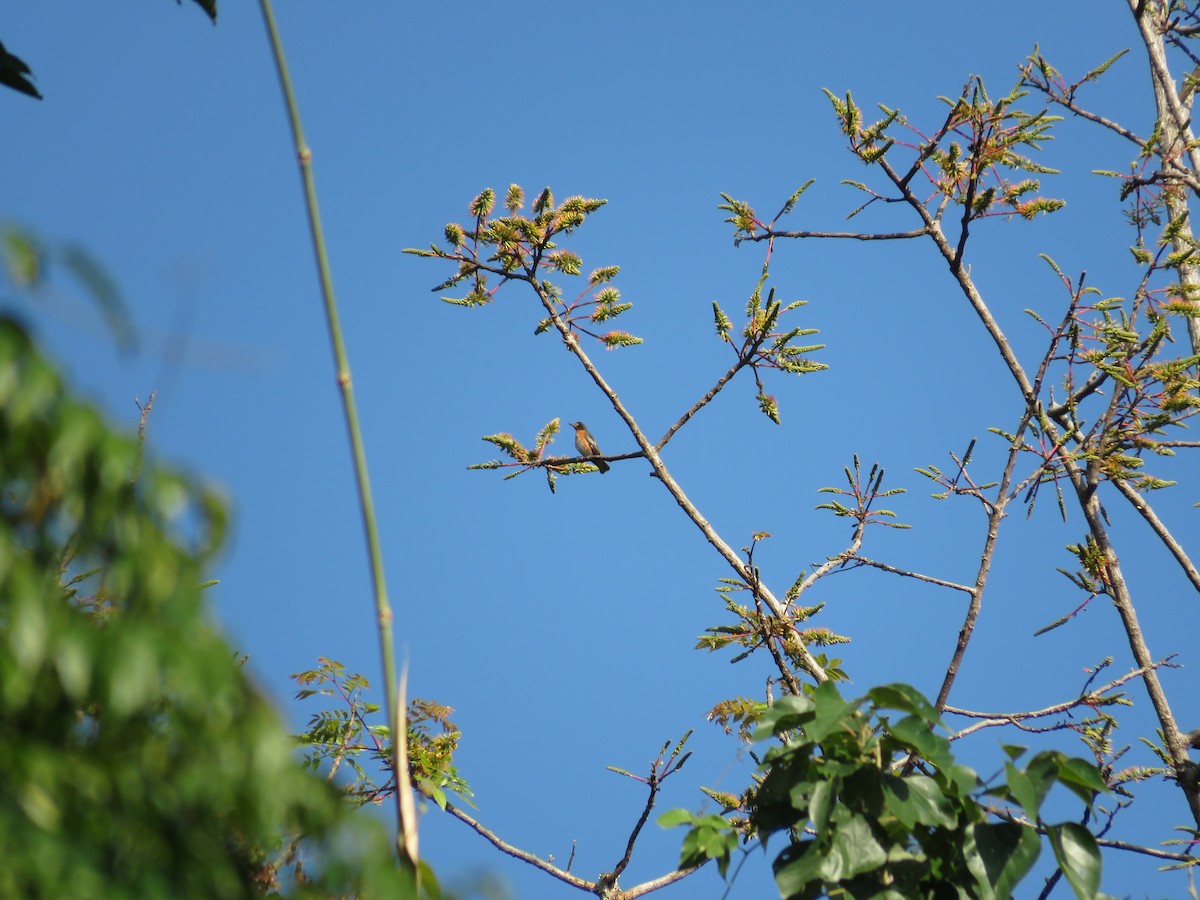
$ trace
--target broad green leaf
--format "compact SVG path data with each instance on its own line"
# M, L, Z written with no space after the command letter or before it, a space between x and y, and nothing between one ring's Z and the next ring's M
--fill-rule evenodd
M691 824L695 819L693 813L686 809L681 808L677 808L663 812L658 818L657 822L660 827L666 828L675 827L685 824Z
M886 775L882 781L888 811L898 819L910 832L916 823L951 829L955 827L956 817L952 806L936 782L927 776L917 775L903 777Z
M972 768L958 763L954 763L940 770L937 774L939 780L945 779L948 787L952 788L955 795L962 797L968 796L980 786L980 780L977 774Z
M1024 771L1010 763L1006 763L1006 783L1008 795L1017 803L1031 816L1036 817L1040 804L1037 792L1031 780Z
M1100 853L1094 837L1087 829L1076 823L1069 822L1049 828L1048 836L1058 863L1079 900L1094 900L1099 890L1102 863Z
M794 730L810 719L815 708L813 700L806 696L786 696L772 703L760 716L753 737L755 741L764 740L780 732Z
M864 819L858 816L852 816L838 827L820 870L821 874L827 881L834 882L852 878L861 873L871 871L883 865L887 859L887 855L876 839L870 827Z
M1038 834L1032 829L1006 822L969 825L966 830L963 850L966 863L976 881L981 897L1009 898L1015 887L1033 866L1040 852L1041 843Z
M1059 757L1058 762L1058 777L1060 782L1091 806L1095 793L1108 793L1109 788L1095 764L1083 759L1072 757Z
M1030 818L1036 818L1040 811L1041 805L1057 777L1059 753L1052 751L1045 751L1034 756L1024 771L1019 770L1010 762L1005 764L1009 789L1013 797L1024 809Z
M818 834L822 832L837 801L836 783L832 780L823 780L817 782L812 789L808 804L808 817Z
M843 699L832 681L826 681L817 687L812 694L813 704L813 720L804 726L805 734L808 739L819 743L831 734L849 727L857 727L851 721L858 715L855 705Z
M952 760L948 741L943 737L935 733L929 723L924 718L914 715L909 715L890 725L887 730L894 738L939 768L949 765Z
M824 859L816 841L802 840L785 848L774 861L773 867L777 887L782 898L817 897L820 893L820 872Z
M919 716L929 722L940 722L940 717L932 703L922 694L910 685L899 683L877 686L869 690L867 694L879 709L893 709Z

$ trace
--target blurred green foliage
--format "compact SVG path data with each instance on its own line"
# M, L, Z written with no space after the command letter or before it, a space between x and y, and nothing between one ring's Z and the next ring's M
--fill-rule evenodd
M0 734L0 847L0 897L249 897L276 890L281 883L296 896L326 896L354 891L404 896L392 843L379 821L354 815L329 784L301 770L282 724L241 668L237 655L213 625L202 601L203 577L221 543L226 510L212 492L181 474L146 465L135 482L138 441L111 429L96 410L70 396L53 365L37 351L21 325L0 317Z

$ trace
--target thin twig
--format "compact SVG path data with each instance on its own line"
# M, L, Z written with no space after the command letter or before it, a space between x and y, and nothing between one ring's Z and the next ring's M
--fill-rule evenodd
M1008 713L1000 712L983 712L956 708L949 706L943 707L943 712L968 718L976 718L982 721L951 735L950 740L955 740L986 727L992 727L996 725L1014 725L1018 727L1026 720L1058 715L1080 706L1089 706L1097 704L1106 699L1105 695L1124 684L1145 674L1146 668L1135 669L1099 688L1094 689L1072 700L1059 703L1041 709ZM1173 665L1170 661L1174 656L1156 662L1150 668ZM1031 729L1025 726L1023 730L1057 730L1055 729Z
M974 592L974 588L953 582L896 567L864 557L856 555L850 558L852 562L871 567L900 576L913 578L917 580L971 594Z
M529 864L574 887L590 892L594 888L594 883L569 873L534 855L508 843L469 815L447 801L444 810L466 824L504 853Z
M156 390L152 390L144 406L135 399L135 404L139 407L140 413L136 443L135 457L130 481L135 484L140 474L143 462L147 420L152 408L156 394Z
M571 874L536 856L508 843L462 810L447 801L445 811L469 826L499 850L534 867L571 886L595 894L598 883ZM679 881L701 868L701 865L676 870L613 895L614 899L631 900Z
M679 429L715 397L726 384L744 367L750 363L750 354L739 354L738 360L721 376L710 390L703 396L673 424L656 444L655 449L661 451Z
M656 764L652 764L650 775L646 782L649 789L647 799L642 811L629 836L624 854L613 869L611 875L614 884L630 863L636 842L654 807L661 783Z
M1132 142L1140 148L1146 143L1135 133L1115 122L1092 112L1078 105L1070 95L1063 94L1055 90L1053 85L1033 78L1029 67L1025 67L1025 82L1042 93L1048 100L1061 106L1075 115L1099 125Z

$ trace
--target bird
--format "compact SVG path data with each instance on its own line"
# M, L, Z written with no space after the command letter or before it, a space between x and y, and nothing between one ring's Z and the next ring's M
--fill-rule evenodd
M582 422L571 423L575 431L575 446L582 457L600 457L602 453L595 439ZM602 459L595 459L594 463L602 475L610 469L609 464Z

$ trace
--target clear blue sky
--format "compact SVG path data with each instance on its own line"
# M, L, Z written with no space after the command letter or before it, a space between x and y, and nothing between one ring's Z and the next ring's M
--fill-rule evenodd
M659 809L702 806L697 785L739 791L748 768L737 747L703 719L720 698L760 695L767 669L693 651L697 634L724 619L714 585L730 573L639 461L617 462L606 476L564 479L553 496L537 476L510 480L464 468L497 455L479 436L506 431L528 441L546 421L584 419L610 455L635 448L619 419L552 335L532 336L540 309L515 287L482 311L450 308L429 292L448 270L399 252L435 240L483 186L608 198L578 237L585 267L621 264L618 286L635 307L621 320L645 345L594 357L647 432L659 435L731 362L712 332L711 301L740 311L762 264L761 246L734 248L717 206L721 190L771 213L805 179L818 179L789 221L796 228L839 228L859 198L838 182L869 175L847 152L821 87L902 108L918 126L941 124L940 95L955 95L973 72L1002 95L1036 42L1063 71L1078 74L1138 40L1123 2L1011 2L1001 11L941 1L922 4L675 3L523 4L284 4L277 9L310 142L376 492L398 641L409 655L412 692L451 705L465 734L457 763L476 791L480 819L516 845L564 862L577 841L575 872L593 877L619 860L643 794L604 766L643 771L661 743L695 727L694 759L668 786ZM116 276L142 340L137 354L118 354L84 295L68 285L23 312L78 385L132 429L138 398L159 390L148 430L153 456L202 474L227 490L236 516L213 610L295 728L307 718L287 677L325 656L378 676L367 571L346 443L287 128L257 4L224 2L215 29L192 4L18 4L6 14L0 39L33 67L44 102L0 92L6 178L0 215L55 241L82 243ZM776 427L757 412L752 381L740 379L672 442L665 460L702 512L735 548L768 530L757 560L776 591L846 544L848 527L814 508L856 452L910 492L890 504L914 530L874 534L868 554L959 582L972 578L984 525L976 508L936 503L914 466L942 465L978 436L979 478L1002 457L988 426L1013 427L1021 400L931 246L789 243L777 247L772 283L784 298L809 300L798 321L819 329L828 373L772 381L784 422ZM1047 493L1031 520L1009 520L980 626L951 702L976 709L1030 709L1069 699L1084 683L1083 669L1113 655L1115 676L1132 664L1114 612L1100 601L1067 628L1032 637L1082 599L1056 571L1084 530L1078 516L1061 525ZM1065 297L1039 251L1113 295L1135 287L1114 185L1086 173L1127 166L1129 148L1078 122L1066 122L1045 161L1070 172L1046 185L1068 208L1035 224L990 222L974 236L973 272L1028 365L1046 340L1022 309L1059 317ZM817 622L854 638L841 654L856 690L901 680L935 693L962 619L961 597L860 571L830 578L811 597L828 605ZM1196 598L1121 504L1108 503L1154 654L1194 656ZM422 848L446 881L479 869L501 874L518 897L568 897L572 891L495 852L467 828L433 810L422 821ZM1132 53L1091 97L1110 115L1145 133L1153 107L1141 52ZM1117 832L1153 845L1189 818L1177 790L1150 785ZM1182 895L1183 876L1155 876L1152 861L1108 855L1104 887L1113 894ZM669 871L682 833L649 828L623 886ZM1157 499L1180 535L1195 535L1195 463L1182 487ZM1183 726L1200 725L1195 678L1181 668L1163 676ZM987 776L1001 763L998 743L1019 738L990 731L959 750ZM728 896L769 896L769 868L755 855ZM1120 744L1149 728L1145 694L1135 685ZM719 898L724 887L707 871L664 896ZM864 229L910 229L912 221L883 209L853 221ZM1124 762L1152 764L1138 744Z

